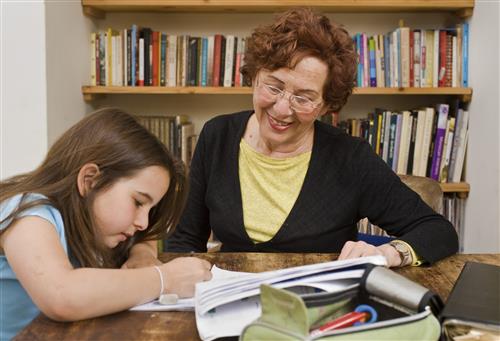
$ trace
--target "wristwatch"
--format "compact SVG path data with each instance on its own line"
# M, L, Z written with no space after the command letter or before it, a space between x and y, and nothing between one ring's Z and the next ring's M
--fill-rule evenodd
M411 252L407 244L403 242L396 240L392 240L389 244L394 247L399 254L401 259L401 263L400 266L404 266L408 265L412 263L412 257Z

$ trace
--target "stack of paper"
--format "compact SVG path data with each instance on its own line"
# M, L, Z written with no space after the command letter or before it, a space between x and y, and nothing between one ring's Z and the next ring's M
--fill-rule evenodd
M313 291L319 291L336 292L358 283L363 274L367 264L387 266L386 259L381 255L361 258L308 265L253 274L244 273L226 278L215 278L210 281L196 284L195 299L196 321L200 338L204 340L212 340L216 338L239 335L245 326L259 317L261 312L259 294L260 284L268 284L278 288L288 288L300 293L305 293Z

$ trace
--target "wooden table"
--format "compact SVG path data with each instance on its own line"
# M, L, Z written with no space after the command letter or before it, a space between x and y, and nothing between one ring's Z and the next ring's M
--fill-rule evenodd
M13 340L163 340L199 340L193 312L134 312L127 311L99 318L71 323L60 323L52 321L41 314L17 335ZM208 253L195 255L206 259L220 267L228 270L257 272L299 265L330 261L337 258L337 254L293 254L237 253ZM480 255L455 255L437 263L431 267L407 267L396 271L436 292L445 300L448 296L453 285L466 261L472 261L500 265L500 254L482 254ZM159 258L165 262L181 255L179 254L164 254Z

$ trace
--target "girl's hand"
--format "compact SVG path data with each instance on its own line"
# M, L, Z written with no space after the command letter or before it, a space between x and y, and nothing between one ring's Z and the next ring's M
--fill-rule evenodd
M339 260L362 257L376 255L383 255L387 259L388 267L396 267L401 265L401 258L399 254L394 247L389 244L384 244L377 247L362 241L352 242L354 241L347 241L344 245L338 258Z
M161 265L163 263L156 257L156 249L157 241L149 241L147 242L139 243L135 245L131 248L129 257L126 261L121 268L124 269L128 269L145 267L157 265Z
M203 281L207 281L211 279L212 275L210 271L211 265L208 261L193 257L179 257L167 263L160 267L163 272L165 283L165 288L164 293L169 293L176 294L180 297L193 297L194 295L195 283Z

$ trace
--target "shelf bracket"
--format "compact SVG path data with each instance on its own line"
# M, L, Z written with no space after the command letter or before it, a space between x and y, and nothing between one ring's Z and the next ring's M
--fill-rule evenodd
M94 7L88 6L82 6L84 15L97 19L104 19L105 17L105 12Z
M459 10L455 13L459 18L463 19L467 19L471 17L473 13L473 8L465 8L460 10Z
M461 98L462 102L466 103L470 102L472 98L472 94L464 94L466 95L462 95Z
M91 102L101 98L101 97L105 97L104 96L103 94L96 94L88 93L84 93L83 96L84 101L87 102Z

